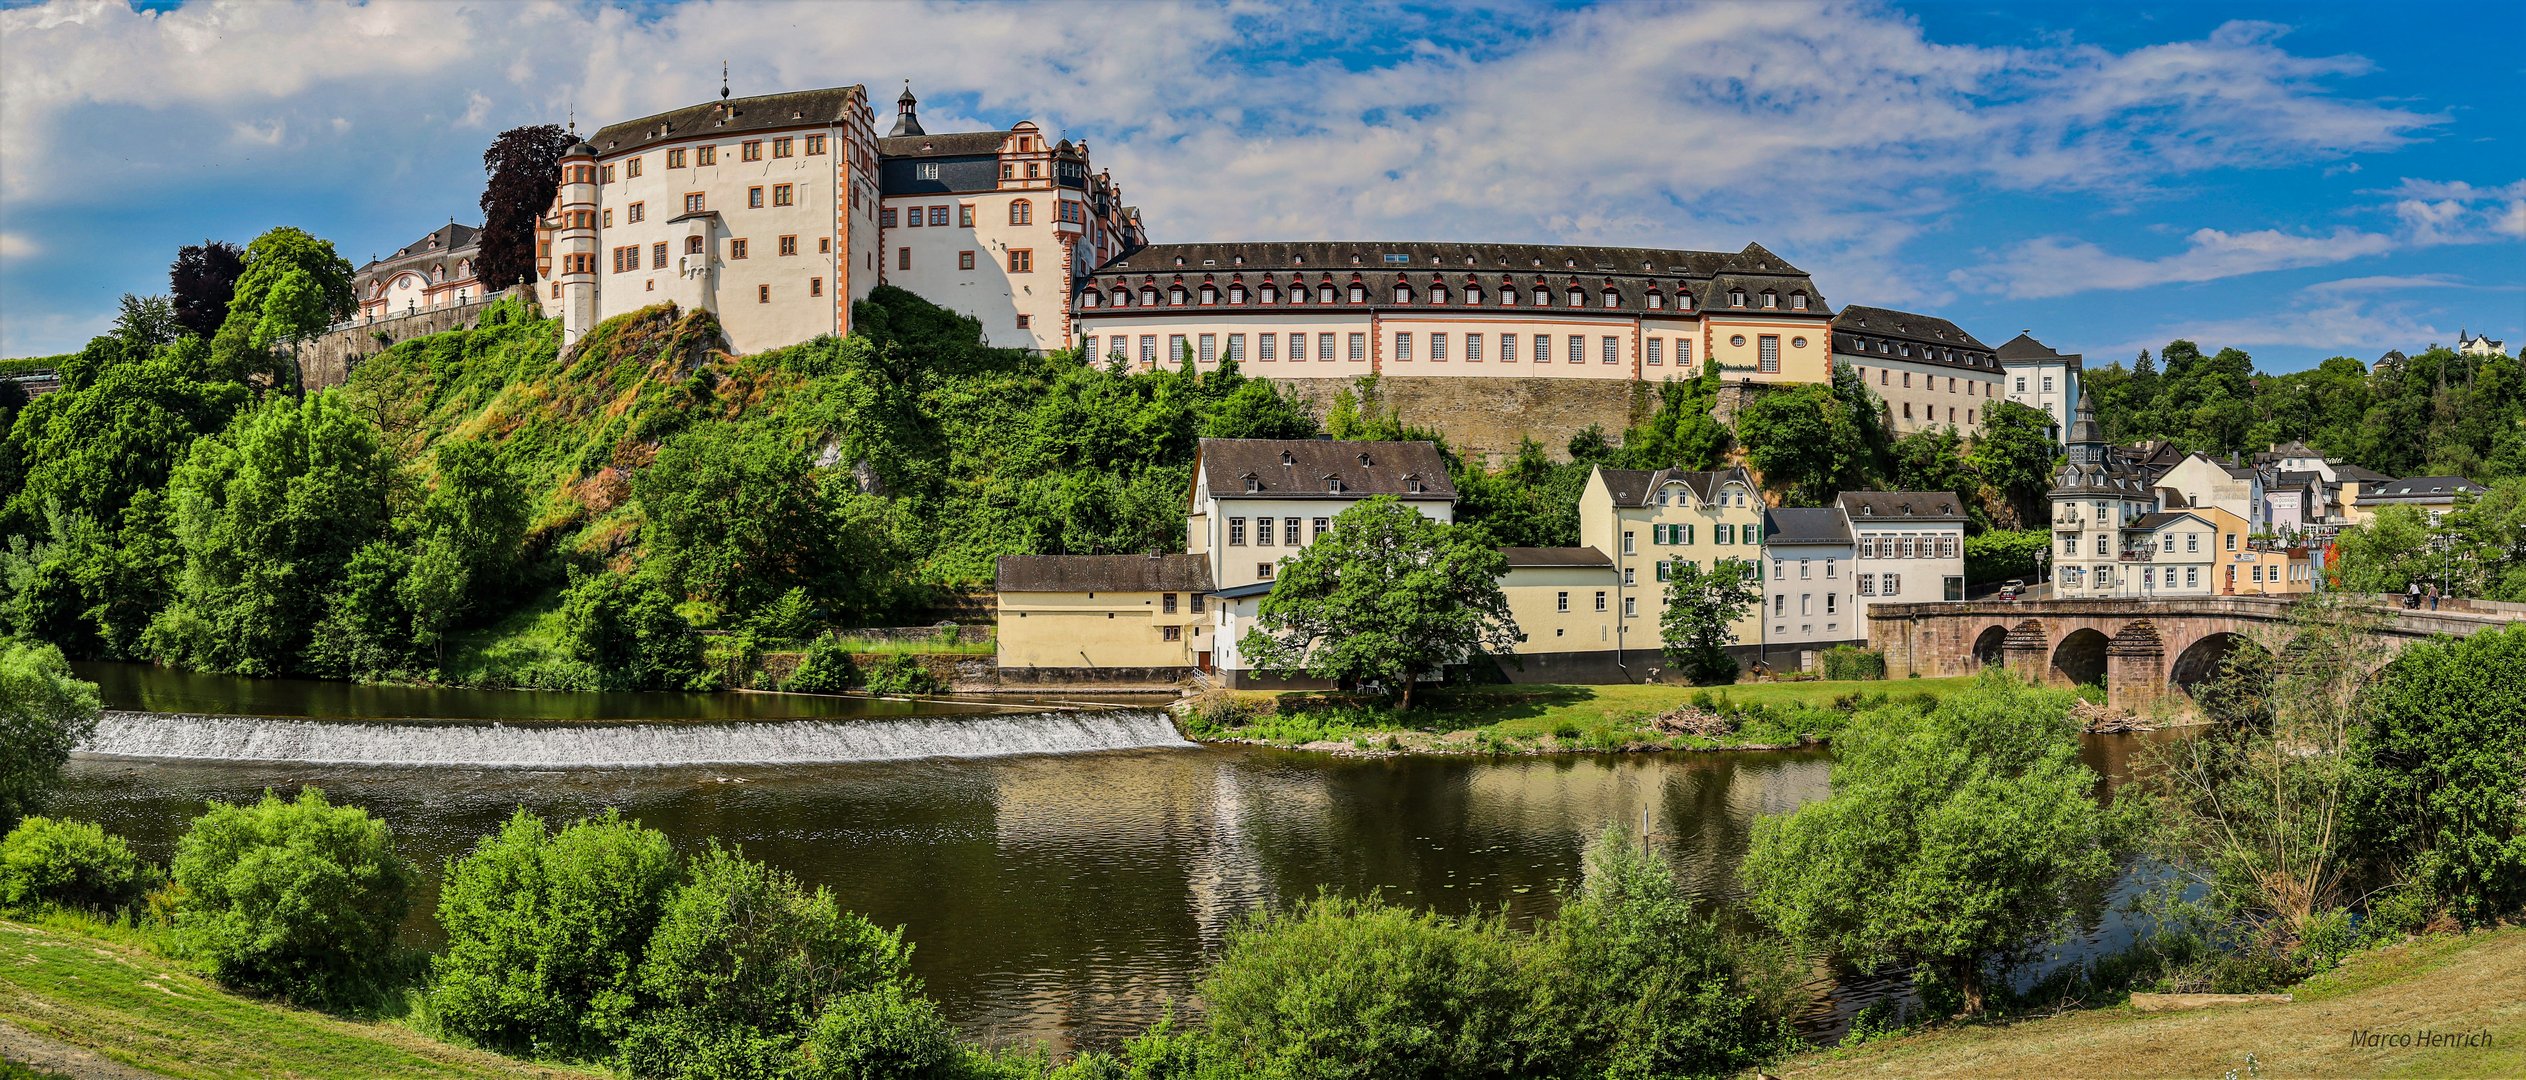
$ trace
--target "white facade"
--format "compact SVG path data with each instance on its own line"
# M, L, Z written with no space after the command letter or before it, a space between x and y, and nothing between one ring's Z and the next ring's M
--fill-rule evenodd
M1848 542L1832 543L1809 541L1786 543L1774 540L1763 551L1769 565L1762 615L1764 630L1761 640L1767 653L1782 649L1796 653L1794 667L1804 669L1812 665L1803 654L1823 645L1858 642L1866 638L1865 621L1855 594L1854 546Z
M2044 412L2052 417L2053 437L2066 445L2069 431L2082 405L2081 378L2083 359L2077 354L2060 354L2023 332L1996 351L2003 371L2003 391L2008 399Z
M1886 403L1889 422L1897 435L1948 426L1970 437L1977 430L1991 403L2002 398L2003 372L1993 351L1947 319L1887 309L1854 305L1845 307L1834 319L1833 350L1835 365L1854 369L1861 382Z
M1867 637L1867 612L1874 604L1911 603L1963 600L1966 586L1962 545L1966 521L1961 500L1951 492L1848 492L1838 497L1836 507L1846 521L1852 540L1853 557L1849 565L1850 587L1859 616L1856 636Z

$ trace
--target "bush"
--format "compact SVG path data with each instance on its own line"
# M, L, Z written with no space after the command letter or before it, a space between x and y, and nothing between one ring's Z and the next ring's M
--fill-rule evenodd
M1834 646L1823 651L1820 658L1821 676L1827 680L1881 680L1885 678L1886 664L1882 653L1851 646Z
M561 610L562 635L569 658L595 670L605 690L683 689L705 676L698 634L675 609L674 599L653 582L608 572L575 578L564 595Z
M0 907L23 909L43 905L83 908L104 913L135 903L150 885L149 869L135 857L125 842L93 823L57 820L40 816L27 818L0 840Z
M2385 854L2392 874L2426 888L2467 924L2482 924L2526 908L2526 726L2517 721L2526 711L2526 626L2516 626L2449 641L2413 644L2382 669L2358 701L2365 725L2351 741L2353 849Z
M0 650L0 828L36 810L54 785L71 749L92 733L101 709L95 685L74 678L60 650L49 644L8 644Z
M881 988L842 995L825 1006L799 1051L797 1063L788 1076L797 1080L930 1080L955 1074L965 1052L954 1032L931 1001L891 983Z
M840 640L829 635L815 637L804 652L797 666L782 685L783 690L805 693L839 693L857 686L862 680L862 675L855 661Z
M395 852L391 829L359 808L331 806L319 789L306 788L291 802L269 792L255 805L233 805L215 801L178 842L174 863L173 933L179 951L207 962L215 979L234 987L277 995L301 1004L338 1009L372 1002L396 963L395 934L409 903L410 868Z
M866 670L866 688L873 694L906 696L942 693L947 688L916 657L906 654L896 654L877 659Z
M610 807L602 816L572 823L553 835L538 817L519 809L497 834L481 838L470 855L447 862L437 912L448 937L446 949L432 958L431 1000L443 1027L491 1047L542 1057L584 1058L602 1056L622 1036L632 1018L639 951L653 932L678 869L665 835L623 820Z
M686 879L672 891L642 957L636 980L642 1006L622 1043L622 1065L637 1077L744 1078L776 1076L786 1068L806 1034L831 1002L859 991L912 990L907 973L909 950L899 937L839 908L827 889L806 890L792 876L714 844L688 865Z

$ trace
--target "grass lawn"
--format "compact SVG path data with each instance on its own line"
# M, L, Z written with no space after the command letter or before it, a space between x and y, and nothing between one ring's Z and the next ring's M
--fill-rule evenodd
M2144 1077L2246 1075L2249 1053L2262 1077L2526 1077L2526 927L2435 938L2354 955L2346 965L2295 987L2293 1002L2147 1014L2119 1006L2021 1022L1942 1029L1785 1062L1767 1071L1800 1080L1859 1078L2127 1076ZM2444 1033L2490 1032L2489 1047L2354 1047L2354 1030L2407 1035L2423 1029Z
M36 1035L90 1050L127 1065L174 1078L368 1078L577 1077L609 1075L603 1072L538 1065L440 1042L400 1023L348 1020L232 994L141 945L60 925L0 920L0 1018Z
M1971 677L1925 679L1746 683L1721 687L1658 685L1491 685L1424 691L1406 714L1371 704L1341 702L1315 692L1233 691L1224 696L1245 710L1266 713L1242 723L1187 724L1198 736L1331 749L1343 745L1366 749L1538 751L1663 746L1694 748L1795 743L1804 737L1828 735L1843 714L1834 704L1844 697L1938 695L1962 688ZM1648 721L1704 697L1743 710L1762 710L1729 736L1673 735L1650 730Z

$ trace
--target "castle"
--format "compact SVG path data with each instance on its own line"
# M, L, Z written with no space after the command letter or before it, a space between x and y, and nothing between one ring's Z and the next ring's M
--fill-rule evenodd
M1993 400L2014 399L2055 414L2057 436L2075 400L2076 361L2037 346L1994 350L1946 319L1872 307L1833 308L1808 273L1756 243L1734 252L1591 246L1403 242L1209 243L1154 245L1109 173L1095 171L1086 142L1052 141L1030 120L1003 130L931 134L920 122L908 83L884 137L862 85L717 100L606 126L564 152L556 201L538 231L538 287L573 341L603 319L662 302L716 312L733 351L750 353L850 330L851 304L886 282L978 319L989 342L1044 351L1069 348L1133 368L1236 363L1252 374L1283 380L1425 377L1653 382L1716 365L1730 384L1816 383L1849 366L1885 400L1895 431L1977 427Z

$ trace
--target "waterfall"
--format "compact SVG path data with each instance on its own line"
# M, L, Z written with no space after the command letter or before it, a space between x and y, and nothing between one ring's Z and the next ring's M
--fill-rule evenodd
M106 757L357 765L564 769L731 765L797 765L1072 753L1189 746L1164 710L1117 709L964 717L746 722L522 725L466 723L372 723L230 716L107 711L80 752Z

